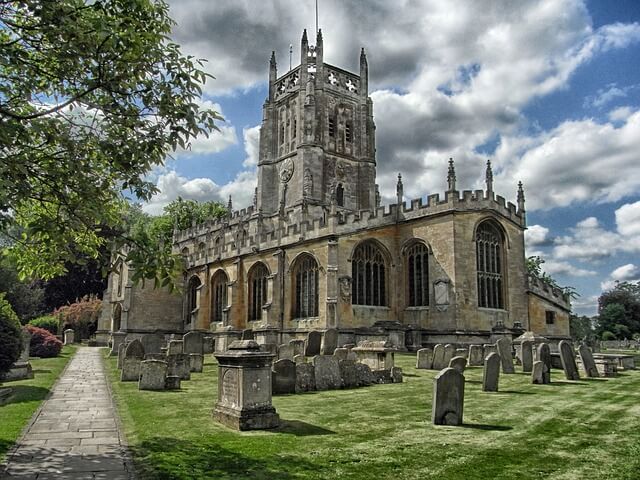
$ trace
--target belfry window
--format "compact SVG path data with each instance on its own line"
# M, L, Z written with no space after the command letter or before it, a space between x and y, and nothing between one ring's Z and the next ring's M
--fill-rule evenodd
M344 206L344 189L342 185L343 184L338 184L337 188L336 189L336 201L338 206Z
M352 141L352 127L351 122L347 122L345 126L345 139L347 143L351 143Z
M352 280L353 284L352 295L352 303L358 305L387 306L386 283L386 267L384 258L382 253L375 243L371 242L366 242L359 245L355 251L352 260Z
M478 303L480 307L499 309L504 308L504 295L503 290L504 286L503 273L503 238L501 233L492 222L487 221L478 226L476 234L477 273Z
M219 270L212 278L211 283L211 322L223 322L223 311L227 304L227 290L228 278L226 274L223 270Z
M335 137L335 122L334 118L330 117L329 116L328 123L328 131L329 137Z
M296 138L297 132L297 119L294 115L293 121L292 136L293 140L294 139Z
M281 125L280 130L280 144L283 144L285 140L285 129L284 125Z
M428 249L423 243L416 243L408 249L406 253L407 265L407 285L408 289L407 294L407 302L408 306L429 306L429 286L428 263Z
M253 266L249 273L249 279L248 283L249 287L248 317L249 321L261 320L262 316L262 306L267 302L267 281L268 271L266 266L262 263L258 263Z
M318 283L319 285L318 265L314 258L308 254L304 254L297 259L293 272L293 279L294 283L293 290L295 293L293 314L294 318L306 318L318 316Z

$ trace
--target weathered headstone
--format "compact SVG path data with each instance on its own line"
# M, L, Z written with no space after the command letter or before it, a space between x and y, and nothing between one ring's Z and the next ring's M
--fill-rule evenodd
M232 428L239 430L250 430L274 428L279 425L279 417L272 405L272 386L271 371L274 355L260 350L258 343L252 340L231 342L228 351L215 354L219 366L218 371L218 398L214 411L215 418L220 422Z
M181 387L181 377L177 376L168 375L165 379L165 390L179 390Z
M278 359L285 359L292 360L294 355L294 348L289 344L282 344L278 346L277 355L278 353Z
M596 378L600 376L597 367L591 350L586 344L582 343L579 348L579 353L584 372L587 378Z
M322 333L314 330L315 331L310 331L307 335L307 339L305 347L305 356L314 356L320 354L320 349L322 338Z
M315 369L313 365L309 363L301 363L296 365L296 384L295 389L296 393L299 393L311 391L316 391L315 378Z
M521 343L521 359L523 372L528 373L532 371L533 365L533 347L534 343L529 340L523 340Z
M324 332L321 349L321 354L326 355L332 355L334 351L338 346L338 330L330 328Z
M346 360L349 352L349 350L345 348L336 348L333 353L333 354L338 360L338 361L342 360Z
M313 365L315 369L315 378L316 390L320 391L324 390L341 389L341 380L338 360L331 355L316 355L313 359Z
M358 386L368 386L373 384L375 380L372 372L369 366L365 364L359 363L355 363L355 368L358 384Z
M497 353L493 352L485 357L483 375L482 390L486 392L498 392L499 378L501 364L500 358Z
M563 370L564 370L566 379L569 380L579 380L580 378L578 371L573 348L569 342L563 340L559 342L559 348Z
M464 373L464 369L466 368L467 360L465 357L460 356L456 356L451 359L448 366L449 368L453 368L460 372L461 374Z
M469 345L469 351L468 358L470 366L483 366L483 349L482 345Z
M204 333L195 331L191 331L186 333L183 337L183 353L188 354L193 353L203 355L203 339Z
M124 357L122 361L121 381L138 381L140 374L140 366L145 356L144 348L140 340L136 339L127 344L124 353Z
M465 380L463 375L455 369L451 368L445 368L436 375L434 379L432 414L432 422L437 425L462 425L463 421L464 387Z
M455 356L455 352L456 348L453 344L446 344L444 348L444 352L443 367L441 368L447 368L451 359Z
M483 359L491 353L499 353L495 344L483 344L483 355L484 355Z
M150 353L152 354L161 353L161 348L166 344L165 340L164 335L160 334L153 333L149 334L143 334L140 340L144 348L145 353Z
M184 353L183 346L183 341L181 340L170 340L168 343L167 355L171 355L180 354Z
M542 362L543 366L542 379L542 384L547 384L551 383L551 354L549 345L546 343L542 343L538 345L537 354L538 361Z
M298 354L300 355L294 355L293 359L294 363L298 364L307 362L306 361L306 359L304 355Z
M305 345L305 344L304 340L296 339L294 339L289 341L289 345L293 348L294 356L297 355L304 355Z
M288 394L295 393L296 381L296 364L292 361L288 359L280 359L273 364L272 371L272 384L273 394Z
M74 343L75 341L75 333L73 329L66 329L68 330L64 330L64 345L69 345Z
M122 369L123 359L124 361L125 355L125 351L128 344L128 342L124 342L119 345L118 350L117 367L118 369Z
M435 370L440 370L448 366L444 364L445 347L441 344L436 344L433 351L433 361L432 368Z
M358 386L358 378L356 368L356 363L352 361L344 359L338 361L341 379L343 388L353 388Z
M401 367L397 367L395 366L390 369L390 376L393 384L394 383L402 383L403 381L403 372Z
M111 333L111 347L110 356L114 356L118 355L119 349L120 344L126 340L127 332L118 332Z
M165 381L167 374L167 368L168 366L166 362L158 360L145 360L141 362L140 369L140 375L138 385L139 390L165 390Z
M506 337L501 337L496 343L497 350L501 360L502 372L506 374L511 374L515 373L512 351L512 343L510 338Z
M433 364L433 351L428 348L424 348L417 351L416 365L416 369L431 369Z
M196 353L189 354L190 372L198 373L202 373L204 364L204 355Z
M541 361L535 361L533 363L531 375L531 384L546 384L544 375L545 371L545 364Z
M138 338L126 344L125 353L125 358L137 358L143 360L145 355L145 351L144 347L142 343Z
M178 376L183 380L190 380L191 377L190 372L191 372L190 365L190 356L187 354L179 353L179 354L166 355L166 360L168 364L168 375L174 376L174 375Z
M455 352L454 356L458 356L463 357L466 359L468 359L468 353L469 353L467 348L457 348L455 351Z
M204 337L203 335L203 353L204 355L213 353L215 350L215 340L213 336L209 335L205 335Z

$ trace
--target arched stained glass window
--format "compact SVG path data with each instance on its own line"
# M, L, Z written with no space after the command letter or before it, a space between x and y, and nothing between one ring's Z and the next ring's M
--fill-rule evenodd
M384 257L382 253L375 243L371 242L366 242L359 245L355 251L352 260L352 280L353 284L352 293L352 303L358 305L387 306L386 283L386 267Z
M504 287L503 272L503 236L496 226L491 221L485 221L477 227L476 238L477 273L478 297L478 305L481 307L499 309L504 308L504 295L503 291Z
M318 316L318 283L319 285L318 265L314 258L308 254L302 254L296 261L293 271L294 290L295 294L293 312L295 318L306 318Z
M213 275L211 282L211 322L223 322L223 311L227 304L227 290L228 278L226 274L223 270L220 270Z
M407 269L407 279L408 295L407 302L408 306L429 306L429 284L428 261L428 249L423 243L415 243L406 251Z
M263 263L259 262L252 267L249 273L249 279L248 283L249 287L248 320L251 321L260 320L262 317L262 306L267 302L267 277L269 274L267 267Z

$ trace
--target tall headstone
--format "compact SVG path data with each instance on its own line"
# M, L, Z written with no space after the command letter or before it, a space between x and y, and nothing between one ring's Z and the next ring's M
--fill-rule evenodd
M325 390L339 389L342 385L338 360L331 355L316 355L313 359L313 365L315 369L315 380L316 390L320 391Z
M294 348L289 344L281 344L280 346L279 344L277 351L278 359L280 360L285 359L292 360L294 355Z
M446 344L444 348L444 354L443 365L442 369L448 367L449 363L451 360L455 355L455 353L456 349L454 345L450 344Z
M321 354L326 355L332 355L334 351L338 346L338 330L331 328L325 331L323 337L321 349Z
M532 370L531 383L534 384L542 384L549 383L544 381L544 372L546 367L542 361L533 362Z
M546 343L542 343L538 346L537 355L538 361L542 362L543 366L542 379L542 384L547 384L551 383L551 354L549 345Z
M300 363L296 365L296 381L295 392L299 393L311 391L316 391L315 378L315 367L310 363Z
M199 373L203 373L204 361L204 354L190 353L189 356L190 372Z
M168 376L179 376L183 380L190 380L191 376L190 354L178 353L180 354L167 355L166 360L168 364Z
M463 421L464 388L465 380L464 376L454 368L445 368L436 375L434 379L432 414L432 422L437 425L462 425Z
M271 369L274 355L260 350L258 343L252 340L245 341L235 341L230 344L228 351L215 354L218 364L218 398L214 411L214 416L219 422L237 430L251 430L275 428L279 425L279 417L272 405L272 388Z
M123 361L125 357L125 353L128 342L124 342L119 345L118 350L117 367L118 369L122 369L122 367Z
M483 366L483 345L469 345L469 351L468 358L470 366Z
M204 334L201 332L191 331L186 333L183 337L183 353L188 354L193 353L203 355L203 338Z
M140 375L138 383L138 390L165 390L165 381L167 374L167 363L159 360L145 360L141 362L140 369Z
M431 369L433 364L433 351L428 348L423 348L417 351L416 365L416 369Z
M512 343L510 338L506 337L501 337L496 343L497 351L500 356L502 368L502 372L506 374L511 374L515 373L512 351Z
M354 361L343 359L338 361L339 365L342 387L345 388L353 388L358 386L358 377L356 369L356 364Z
M314 330L315 331L310 331L307 335L307 339L305 349L305 356L314 356L320 354L320 349L322 338L322 333Z
M440 370L446 367L444 361L445 353L445 349L444 345L440 344L436 344L434 348L432 368L435 370Z
M136 339L126 345L124 352L124 357L122 361L121 381L138 381L140 374L140 366L145 357L145 352L142 343L139 339Z
M297 355L304 355L305 345L305 344L304 340L296 339L294 339L289 341L289 345L293 348L294 356Z
M125 342L127 334L126 332L113 332L111 335L111 344L112 348L111 349L110 356L117 356L118 354L120 345Z
M292 361L288 359L280 359L273 364L272 371L272 388L273 394L290 394L295 393L296 381L296 364Z
M460 373L464 373L467 363L467 359L464 357L460 356L456 356L451 359L449 363L449 368L453 368L460 372Z
M64 330L64 345L74 344L75 340L75 333L73 329L66 329L68 330Z
M575 358L575 354L573 348L569 342L563 340L559 342L559 348L562 365L567 380L579 380L580 378Z
M500 369L501 365L500 357L497 353L493 352L485 357L483 375L482 390L486 392L497 392L498 390Z
M586 344L582 343L579 348L579 353L584 372L587 378L596 378L600 376L597 367L591 350Z
M533 365L533 347L534 343L529 340L523 340L521 343L521 357L523 372L528 373L532 371Z
M213 353L215 350L215 340L213 336L209 335L205 335L203 338L203 353L204 355Z

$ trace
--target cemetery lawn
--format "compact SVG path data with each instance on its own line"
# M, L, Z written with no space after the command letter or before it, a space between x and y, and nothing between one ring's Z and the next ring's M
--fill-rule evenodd
M77 349L76 346L66 345L56 358L43 358L31 357L30 361L34 374L34 379L6 382L1 385L13 389L12 396L8 403L0 407L0 463L4 460L7 452L14 444L29 421L49 392L51 388Z
M283 423L278 430L239 433L222 426L213 420L211 415L217 394L217 365L211 355L206 356L204 373L192 373L192 380L182 382L182 390L162 392L138 391L136 382L120 383L115 358L108 359L110 379L139 477L145 479L517 479L640 479L640 370L623 372L615 379L565 381L562 371L552 370L552 385L530 385L528 374L501 375L499 393L481 392L482 367L472 367L465 371L464 427L433 426L430 421L434 370L415 370L415 354L396 354L396 365L401 366L405 375L403 384L378 385L357 389L277 396L272 400Z

